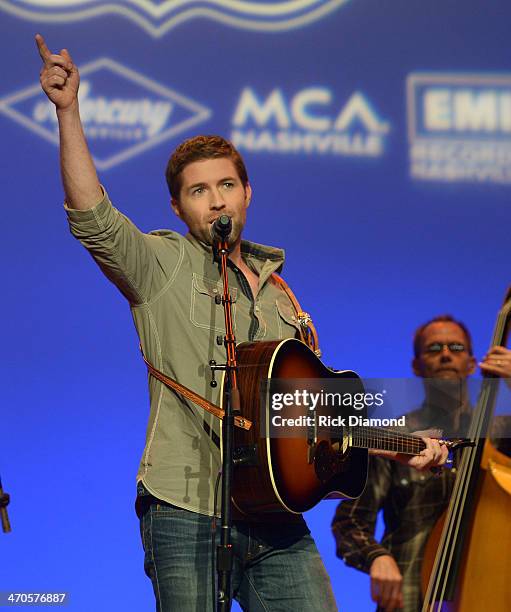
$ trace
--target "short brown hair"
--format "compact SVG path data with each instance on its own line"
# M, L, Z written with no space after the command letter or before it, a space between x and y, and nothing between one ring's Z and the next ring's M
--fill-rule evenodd
M443 315L439 315L435 317L418 327L414 333L413 344L415 358L418 358L421 352L421 344L422 336L426 328L433 323L442 322L449 322L458 326L465 334L467 341L467 348L470 355L473 354L471 335L464 323L455 319L451 314L445 314Z
M201 135L188 139L179 145L172 154L167 165L165 175L171 197L178 201L182 184L181 173L188 164L202 160L221 158L228 158L234 163L240 179L245 187L248 185L248 177L245 165L241 156L232 143L222 137L213 135Z

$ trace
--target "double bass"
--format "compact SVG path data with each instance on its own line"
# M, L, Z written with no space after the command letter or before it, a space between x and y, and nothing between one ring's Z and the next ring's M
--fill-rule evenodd
M422 577L424 597L422 612L476 612L483 610L490 612L508 612L511 608L511 458L498 450L492 443L489 438L495 408L499 379L493 376L487 376L483 383L468 435L474 446L462 449L457 475L448 508L433 530L425 549ZM502 307L498 315L492 339L492 346L506 344L511 318L511 288L509 288Z

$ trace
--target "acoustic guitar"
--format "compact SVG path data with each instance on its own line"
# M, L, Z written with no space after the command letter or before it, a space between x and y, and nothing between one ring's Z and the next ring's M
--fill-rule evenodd
M364 393L362 382L354 371L335 371L325 366L303 342L293 338L279 341L241 343L238 347L238 382L241 399L242 416L254 423L250 430L234 427L233 459L234 465L232 499L234 506L244 515L286 511L292 513L301 513L310 509L324 498L355 498L361 495L367 481L368 449L386 450L413 455L419 454L427 446L420 437L383 428L356 426L318 427L314 426L290 427L284 432L280 426L278 437L272 427L274 412L270 400L271 382L301 379L324 381L340 380L355 393ZM304 414L304 406L296 404L283 405L279 412L279 422L296 423ZM366 418L366 409L356 410L361 420ZM446 443L452 448L463 445L463 441ZM340 416L337 407L331 416ZM225 381L225 373L222 382L222 398Z

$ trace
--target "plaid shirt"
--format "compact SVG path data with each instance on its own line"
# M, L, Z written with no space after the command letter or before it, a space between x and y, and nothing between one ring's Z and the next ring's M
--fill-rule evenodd
M443 470L438 477L429 472L420 472L402 464L371 455L369 465L369 476L367 485L361 497L355 500L341 502L336 511L332 525L338 557L342 558L347 565L368 573L373 560L380 555L393 555L403 576L403 612L418 612L421 608L420 574L425 544L434 525L448 504L457 470ZM440 425L431 420L431 412L424 406L407 415L407 426L412 432ZM383 510L385 530L381 544L374 539L375 524L379 510Z
M421 584L421 569L425 545L433 527L448 505L456 475L456 468L444 470L438 476L428 472L420 472L402 464L379 457L370 456L368 483L361 497L355 500L341 502L337 508L332 524L337 554L347 565L368 573L372 562L378 556L391 554L396 561L403 577L403 612L419 612L422 607ZM417 410L407 415L407 425L410 431L426 430L431 427L442 428L446 438L458 437L449 422L441 422L440 413L424 405ZM492 425L492 442L502 452L511 455L511 418L507 416L496 416ZM385 530L381 543L377 542L374 537L376 519L379 510L383 510ZM471 407L467 406L461 413L458 431L466 432L471 416Z

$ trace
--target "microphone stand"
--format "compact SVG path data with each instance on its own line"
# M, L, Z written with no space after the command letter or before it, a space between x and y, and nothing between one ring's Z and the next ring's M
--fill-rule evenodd
M8 516L7 510L7 506L10 500L10 496L6 493L5 494L2 487L1 478L0 481L0 513L3 533L7 533L11 532L11 528Z
M232 524L231 513L232 460L234 416L240 413L240 398L237 380L237 363L236 340L233 332L232 305L232 299L229 293L227 268L228 254L227 236L218 238L217 251L220 258L223 283L223 298L217 297L217 303L223 303L226 333L224 340L227 359L226 364L220 366L210 362L212 370L222 370L226 372L224 389L225 407L225 412L222 424L222 446L223 450L222 465L221 512L221 527L220 544L217 548L216 558L218 579L217 608L217 612L229 612L231 608L231 577L233 562L233 553L231 541L231 530Z

